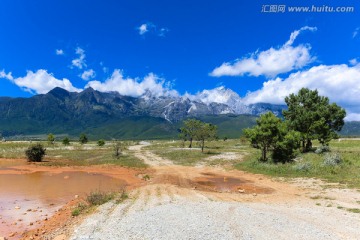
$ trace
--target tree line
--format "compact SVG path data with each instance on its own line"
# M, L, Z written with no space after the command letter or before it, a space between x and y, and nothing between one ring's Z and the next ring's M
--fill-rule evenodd
M183 127L180 128L180 132L179 136L185 143L185 141L189 141L189 148L192 148L193 140L201 142L200 143L201 151L203 152L205 144L205 140L209 140L217 138L217 126L210 123L206 123L196 119L188 119L183 122Z
M327 146L332 139L338 138L337 132L341 130L344 124L344 120L346 113L344 109L340 107L335 103L330 103L328 97L320 96L317 90L311 90L303 87L297 94L291 94L285 98L288 109L283 111L284 119L280 119L270 112L262 115L258 118L256 126L244 130L244 134L250 141L252 146L261 150L261 160L266 162L269 158L268 153L272 152L271 159L275 162L284 162L292 160L295 156L298 150L304 152L308 152L312 150L312 141L317 139L322 146Z

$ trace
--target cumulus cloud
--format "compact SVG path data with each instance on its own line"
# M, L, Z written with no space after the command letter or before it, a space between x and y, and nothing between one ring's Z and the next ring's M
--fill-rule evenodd
M360 106L360 64L353 66L349 66L345 64L339 65L321 65L313 67L308 70L295 72L291 74L285 79L277 78L263 83L263 87L256 91L248 93L244 99L247 104L260 102L264 102L276 104L284 104L284 98L292 93L297 93L301 88L305 87L311 89L317 89L320 95L329 97L331 102L335 102L345 108L349 112L359 112L357 106Z
M144 23L145 24L140 25L140 27L138 27L139 33L141 35L143 35L149 31L148 28L148 24Z
M135 28L138 30L139 35L145 35L147 33L151 33L161 37L164 37L169 30L168 28L163 27L159 28L154 24L150 22L149 22L141 24L139 27Z
M316 27L311 27L305 26L298 30L292 32L288 41L280 47L276 48L271 47L270 49L261 52L257 51L253 53L249 56L235 61L231 63L227 62L216 68L209 74L214 77L229 76L242 76L246 75L253 76L257 76L264 75L268 77L274 77L279 74L289 72L293 70L300 69L316 59L310 55L311 46L301 44L296 47L292 46L295 40L301 32L308 30L309 31L316 31Z
M115 91L122 95L136 97L143 95L147 91L151 91L152 95L157 97L165 95L176 96L178 95L177 91L170 89L169 83L152 73L149 74L140 81L138 79L128 78L124 77L123 72L117 68L108 79L103 82L97 81L90 81L86 86L102 92L106 92Z
M95 71L92 69L91 69L84 71L80 76L83 80L87 81L95 77L96 75Z
M1 71L0 72L0 78L4 78L9 80L12 81L13 81L14 78L13 77L11 72L7 73L3 70Z
M76 67L80 69L82 69L88 65L86 65L85 56L86 58L85 52L82 48L78 47L77 47L75 51L75 52L78 56L78 58L73 59L72 62L72 67Z
M64 51L61 49L56 49L55 52L56 55L64 55Z
M347 114L345 118L345 121L360 121L360 113L357 113L347 112Z
M24 90L33 93L40 94L44 94L56 87L60 87L69 91L75 92L79 92L82 90L73 86L69 79L65 78L61 80L56 78L50 73L43 69L40 69L35 72L31 71L27 71L26 76L17 78L14 78L11 73L7 73L7 74L3 71L0 72L0 78L4 78L9 80Z

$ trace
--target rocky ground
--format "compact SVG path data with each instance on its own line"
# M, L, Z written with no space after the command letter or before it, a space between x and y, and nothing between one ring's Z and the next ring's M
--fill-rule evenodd
M155 170L148 185L130 191L130 198L121 204L108 203L100 207L97 212L85 219L82 223L75 226L66 238L74 239L290 239L358 239L360 235L360 214L348 210L360 208L360 194L357 190L341 189L337 186L330 186L320 181L299 179L292 182L275 181L263 176L239 171L226 171L219 168L173 166L170 161L161 158L146 150L142 150L141 146L136 146L131 149Z

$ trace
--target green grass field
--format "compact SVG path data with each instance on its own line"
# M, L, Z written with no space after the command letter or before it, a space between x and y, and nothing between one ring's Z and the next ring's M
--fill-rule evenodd
M242 170L255 173L259 173L275 177L295 178L296 177L313 177L325 180L329 182L341 183L350 187L360 188L360 140L343 139L342 141L335 140L330 143L331 154L338 154L342 160L339 164L331 165L324 164L324 159L327 153L319 154L312 152L298 155L295 161L285 164L279 163L279 164L259 162L260 151L249 146L249 143L243 139L232 139L225 141L222 140L207 142L203 154L200 149L198 143L194 142L192 151L188 149L188 142L162 140L152 141L152 145L147 146L143 149L149 150L160 156L170 160L178 165L195 166L195 165L220 166L227 168ZM101 147L97 146L96 141L83 145L73 141L70 146L65 146L58 142L51 146L46 142L41 142L47 149L47 154L42 165L58 166L71 165L77 166L98 165L106 164L138 168L146 168L144 162L134 156L132 152L127 150L126 146L137 144L137 142L121 142L125 149L119 158L114 157L114 143L108 141L105 146ZM0 145L0 158L25 158L24 152L30 145L36 143L24 142L2 142ZM231 159L227 158L228 155L233 156ZM318 145L315 141L314 146Z
M48 166L66 166L64 165L77 166L102 165L106 164L137 168L145 168L146 166L143 161L137 158L126 149L127 146L135 144L137 142L121 142L122 146L125 148L119 157L114 157L114 145L112 142L108 142L105 146L100 147L94 142L92 142L82 145L76 142L71 143L68 147L60 143L50 144L47 142L40 142L46 149L46 156L41 164ZM26 159L25 150L36 142L4 142L0 144L0 158Z
M193 166L198 164L207 165L220 165L250 172L263 174L275 177L284 177L288 178L305 177L313 177L332 182L344 184L350 187L360 188L360 140L352 140L348 139L339 141L335 140L331 142L330 147L331 152L328 154L338 154L341 158L341 163L333 166L324 164L324 159L327 153L317 154L313 152L303 154L301 153L297 156L296 161L284 164L280 163L279 164L259 162L260 150L255 149L250 147L248 143L244 141L232 139L233 140L207 142L204 153L203 154L194 142L195 150L189 150L185 149L188 143L186 141L185 146L179 141L172 142L166 141L154 141L153 145L147 147L147 149L152 151L156 154L171 160L176 164ZM234 153L242 156L237 159L228 160L220 158L225 153ZM220 156L218 160L207 160L211 157L216 155ZM314 146L319 146L315 141Z

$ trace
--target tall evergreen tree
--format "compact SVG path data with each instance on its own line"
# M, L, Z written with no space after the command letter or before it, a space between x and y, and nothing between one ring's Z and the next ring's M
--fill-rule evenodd
M311 151L312 145L312 140L318 139L321 144L328 145L329 141L337 137L337 131L340 131L344 124L344 119L346 114L345 110L334 103L330 104L328 98L323 96L319 96L318 91L305 88L303 88L296 94L291 94L284 99L289 109L283 111L284 118L285 118L289 125L290 129L300 132L303 152Z

